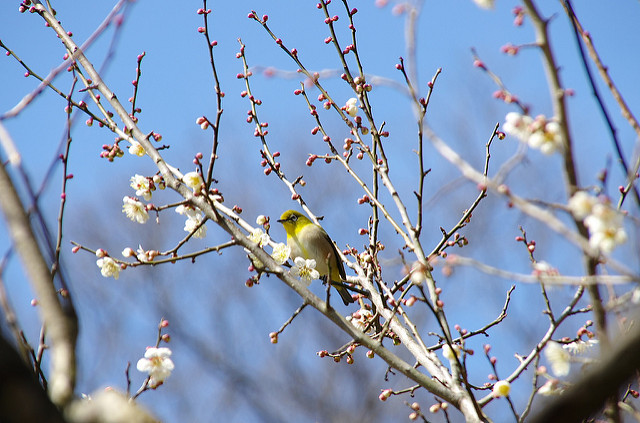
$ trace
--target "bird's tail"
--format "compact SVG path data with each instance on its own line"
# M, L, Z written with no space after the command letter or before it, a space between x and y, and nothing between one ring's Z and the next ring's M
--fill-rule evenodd
M336 289L340 295L344 304L348 305L351 303L356 302L355 301L350 293L345 287L340 284L337 284L332 282L332 284Z

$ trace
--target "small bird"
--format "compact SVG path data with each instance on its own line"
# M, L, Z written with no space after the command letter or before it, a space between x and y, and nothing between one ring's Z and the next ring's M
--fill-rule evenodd
M337 250L334 244L324 229L310 220L299 212L292 210L285 211L278 221L282 224L287 234L287 244L291 249L290 258L300 257L307 259L314 259L316 263L316 269L325 281L329 280L339 293L346 306L355 301L345 287L340 283L346 279L344 267Z

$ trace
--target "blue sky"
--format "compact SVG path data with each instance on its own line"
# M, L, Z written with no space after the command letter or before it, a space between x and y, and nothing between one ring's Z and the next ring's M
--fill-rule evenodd
M172 343L177 369L171 380L158 391L143 395L142 401L167 421L181 421L180 417L207 418L207 395L214 395L213 412L232 421L261 421L248 399L238 401L231 410L220 405L227 374L197 353L194 339L207 344L221 356L244 363L247 374L258 374L265 382L256 397L269 394L264 385L286 383L287 377L265 371L286 359L294 361L311 376L328 374L347 379L368 367L350 370L316 358L314 351L339 346L344 340L310 312L294 325L277 346L269 345L267 333L278 328L298 304L293 294L272 277L250 290L244 287L248 264L240 250L203 258L195 263L125 272L118 281L102 279L91 255L71 255L68 242L72 240L117 254L126 246L167 249L183 236L181 219L165 211L158 226L138 227L121 214L121 197L132 194L127 180L135 173L154 174L153 162L128 156L111 164L98 157L103 144L114 142L112 133L80 124L86 119L79 115L80 123L74 127L69 166L75 177L69 182L63 258L84 324L78 351L86 357L80 364L79 388L83 393L109 385L123 387L123 368L154 342L155 326L163 315L176 324ZM502 45L531 43L535 36L528 20L519 28L512 26L514 2L497 1L495 10L481 10L472 1L458 1L426 3L418 22L418 50L419 88L422 93L437 68L443 67L426 116L430 125L471 163L479 168L484 160L484 145L495 124L514 108L491 98L496 88L485 73L473 67L472 47L513 92L531 106L532 114L553 114L538 50L529 47L514 57L499 52ZM104 80L123 102L131 95L137 56L145 51L138 101L142 132L157 131L171 148L163 153L169 162L187 172L196 151L209 152L210 135L195 124L197 116L215 116L215 98L205 41L196 28L202 25L198 2L137 2L129 6L109 63L103 64L114 31L109 28L86 52L96 67L106 66ZM292 72L296 68L257 23L246 18L250 9L269 16L269 26L288 46L297 48L306 67L315 70L340 69L333 46L323 44L328 31L314 2L287 1L245 2L211 2L210 26L224 98L220 153L215 175L228 205L239 204L250 223L261 213L276 218L285 209L295 207L286 188L272 176L264 177L252 125L244 122L249 103L238 94L245 88L235 75L243 69L235 55L242 37L249 65ZM338 165L304 166L308 153L326 153L320 138L309 134L314 124L301 97L293 95L301 79L270 77L257 70L251 80L254 95L261 99L260 119L269 122L269 147L281 153L283 167L291 179L302 173L308 183L302 193L312 210L325 217L323 225L339 245L360 248L367 241L356 232L365 225L369 210L355 202L363 194ZM623 179L611 151L609 136L588 88L567 18L557 2L539 2L544 15L551 16L551 36L565 86L576 91L568 103L582 186L597 184L597 173L612 160L608 193L613 195ZM465 232L471 244L460 252L503 268L528 273L528 258L513 240L522 224L538 242L537 258L549 261L565 275L582 272L577 250L532 219L506 207L502 199L490 196L480 207ZM640 70L639 6L631 2L575 2L574 6L631 109L638 110L640 101L636 78ZM47 91L16 118L4 121L21 153L32 184L39 187L64 135L64 100ZM371 96L377 120L387 122L391 175L410 210L414 212L416 125L407 97L390 86L375 86ZM392 14L393 1L381 9L370 1L357 3L358 46L367 74L403 81L394 64L404 55L404 16ZM461 180L458 171L428 147L425 165L433 170L427 180L423 242L430 247L440 239L440 227L450 227L478 193L474 185ZM451 320L469 329L498 315L510 282L492 279L468 269L457 269L450 279L439 274ZM38 16L18 13L16 2L0 3L0 39L41 76L60 63L64 52L59 42ZM478 340L475 349L479 353L483 342L494 343L501 373L508 374L514 366L513 352L525 353L547 324L541 310L537 286L518 285L512 304L512 316L488 341ZM566 201L558 157L547 157L530 150L525 160L507 180L523 196L561 203ZM113 2L54 3L62 23L78 43L85 40L113 7ZM10 109L37 85L11 57L0 57L0 114ZM3 276L29 339L37 340L39 324L18 262L13 258ZM402 277L393 230L383 225L385 276L391 280ZM628 158L638 141L598 79ZM51 228L56 218L61 178L57 167L40 202ZM382 379L384 365L370 364L378 373L367 395L348 393L353 409L360 409L387 385ZM517 140L510 138L493 144L492 169L496 169L517 150ZM629 225L630 245L617 256L638 272L637 228ZM348 86L337 78L326 80L326 87L339 104L353 96ZM401 399L393 398L380 410L380 422L406 410ZM210 226L208 239L192 243L192 250L225 241L227 236ZM336 117L326 113L322 117L336 141L347 134ZM572 293L568 287L553 290L553 300L560 307ZM190 401L179 407L167 402L186 388ZM347 36L341 2L334 1L330 7L342 16L337 26ZM489 369L485 363L475 366L478 385L484 382ZM69 75L60 75L55 82L64 93L70 89ZM9 248L5 227L0 226L0 254ZM171 193L162 193L153 199L160 204L178 200ZM274 223L271 236L283 241L283 231ZM398 389L407 385L398 376L390 382ZM523 329L521 320L540 315ZM577 321L562 335L573 336ZM324 422L328 415L319 412L313 418ZM519 386L526 391L529 382L524 378ZM637 218L637 205L627 202ZM311 417L297 409L293 416ZM430 396L420 397L426 407Z

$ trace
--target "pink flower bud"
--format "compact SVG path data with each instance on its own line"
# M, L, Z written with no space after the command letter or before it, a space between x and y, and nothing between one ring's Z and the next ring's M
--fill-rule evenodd
M384 389L386 390L382 390L382 392L379 396L379 398L381 401L385 401L391 396L392 392L392 390L390 389Z

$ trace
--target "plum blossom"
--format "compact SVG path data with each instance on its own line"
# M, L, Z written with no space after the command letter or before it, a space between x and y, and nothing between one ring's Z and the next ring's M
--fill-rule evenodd
M289 246L283 243L278 243L273 249L271 256L276 262L280 265L284 264L288 259L290 255L291 249Z
M627 241L627 235L623 227L623 217L621 213L614 209L607 203L597 203L594 206L591 214L584 219L584 224L589 230L589 244L605 253L609 253L618 245Z
M517 137L523 142L527 142L530 135L531 134L530 127L533 122L533 120L530 116L526 115L522 115L516 112L511 112L506 115L505 119L505 123L503 124L503 128L505 132Z
M562 347L559 343L555 342L549 342L544 350L546 359L550 362L552 371L554 375L560 377L568 375L570 368L570 360L571 358L569 352Z
M541 115L533 119L527 115L522 115L516 112L509 112L506 116L503 127L506 132L518 138L523 142L528 144L531 148L538 149L545 155L550 155L562 148L562 137L560 124Z
M163 347L158 348L154 347L149 347L145 352L144 357L137 362L137 369L141 372L146 372L150 377L149 386L155 388L162 384L170 375L174 368L174 364L170 358L172 352L169 348Z
M538 389L538 394L545 396L553 396L562 394L564 392L565 388L558 379L550 379L545 384Z
M532 265L533 269L532 275L539 277L552 276L559 276L559 271L546 261L537 261Z
M295 266L291 270L291 274L301 278L301 280L311 281L312 280L319 279L320 275L318 271L315 269L316 265L316 261L313 259L305 259L301 257L296 257L294 261Z
M357 102L357 98L351 98L346 102L345 107L345 111L349 116L354 117L356 116L358 111Z
M188 217L185 222L184 231L189 232L189 233L193 232L193 237L198 238L205 238L207 231L207 226L203 224L196 230L199 224L200 225L203 220L203 214L196 214L198 215Z
M152 262L154 259L159 253L157 250L144 250L142 246L140 244L139 246L136 253L135 254L136 258L141 262L145 263L148 262Z
M585 353L594 347L599 344L599 341L594 339L590 339L586 341L579 339L579 340L563 345L563 348L569 352L574 355L581 355Z
M136 256L136 252L131 248L130 247L126 247L122 252L122 255L126 258L134 257Z
M178 205L175 211L179 214L187 216L187 220L185 222L184 231L191 233L203 220L203 212L189 205ZM202 238L206 237L207 229L206 225L202 225L198 230L193 233L193 237L198 238Z
M194 172L189 172L182 176L182 181L196 193L200 191L203 180L201 175L197 172L193 171Z
M577 191L571 198L568 203L568 207L572 214L578 219L584 220L592 211L594 206L597 202L596 198L584 191Z
M199 211L192 206L187 204L185 205L181 205L177 206L175 210L178 214L187 216L188 217L194 217L198 215Z
M144 224L149 218L145 205L136 198L125 196L123 199L123 203L122 210L128 218L141 224Z
M270 239L269 235L265 233L262 229L256 227L248 237L252 242L257 244L261 248L268 243Z
M531 148L539 149L544 155L550 155L562 148L562 144L561 127L556 121L545 121L544 116L536 118L535 123L539 124L534 126L537 127L533 132L529 138L528 143Z
M577 219L581 219L589 231L589 243L591 247L596 248L605 253L611 253L616 246L626 242L627 236L623 226L623 215L612 207L609 199L603 196L595 197L583 191L577 191L568 202L568 208Z
M452 348L448 344L444 344L442 348L442 352L444 357L448 359L451 362L455 362L455 357L460 358L461 354L461 349L460 345L456 344L452 344Z
M279 243L274 246L272 251L271 256L278 265L282 265L289 259L291 248L287 245L283 243ZM245 248L245 252L246 252L254 267L260 268L261 269L265 267L264 263L257 258L251 251ZM264 243L269 241L268 235L265 234L257 234L258 230L254 231L258 236L251 237L253 234L249 236L249 239L256 243L261 242L261 239L264 240L264 236L266 235L267 239Z
M495 4L495 0L473 0L476 5L484 9L493 9Z
M362 331L363 331L373 316L373 313L369 310L362 308L360 310L347 317L347 321L348 320L357 328ZM369 332L373 330L373 327L369 327Z
M421 262L417 261L412 264L410 275L410 279L414 285L421 285L426 279L426 268Z
M496 382L493 387L492 393L495 398L501 397L505 397L509 395L511 387L509 382L505 380L501 380L497 382Z
M164 179L161 175L155 174L152 179L154 184L158 189L163 190L166 188L166 183Z
M152 197L152 186L153 186L150 182L149 178L142 175L137 174L130 178L130 187L136 190L136 196L143 197L145 201L150 201Z
M120 267L111 257L105 256L98 259L96 263L99 268L100 266L102 276L106 278L109 277L113 277L117 280L119 276Z
M136 156L140 157L144 156L146 152L145 151L141 144L135 141L133 141L128 149L129 153Z

